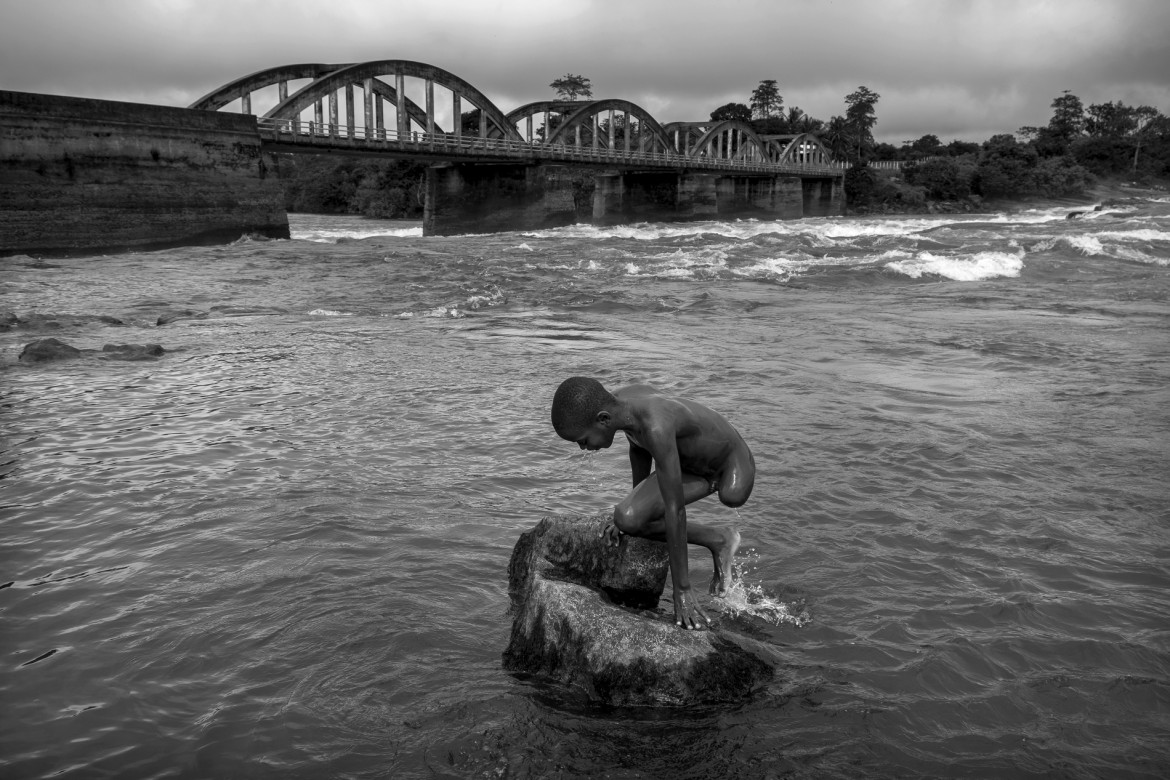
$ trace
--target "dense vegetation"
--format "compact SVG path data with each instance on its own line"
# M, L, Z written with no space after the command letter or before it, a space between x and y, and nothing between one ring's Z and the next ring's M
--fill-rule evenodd
M749 123L762 135L814 133L837 159L847 161L846 198L851 207L863 210L961 210L977 208L984 199L1081 196L1097 177L1145 180L1170 177L1170 120L1151 106L1132 107L1116 102L1083 106L1081 100L1067 91L1052 102L1053 116L1045 127L1023 127L1014 134L996 135L981 144L956 140L944 145L933 133L898 147L873 140L879 95L863 85L845 97L845 113L823 122L794 107L786 111L776 80L763 80L752 93L750 104L728 103L713 110L711 120L737 119ZM903 161L901 170L879 170L871 161Z
M1080 99L1066 91L1052 102L1053 116L1044 127L1022 127L1014 134L997 134L981 144L956 140L946 144L932 133L898 147L874 140L879 95L863 85L845 97L845 112L826 121L810 116L796 106L786 108L776 80L763 80L751 94L749 104L730 102L711 111L711 120L736 119L750 124L760 135L816 134L834 156L851 164L846 175L846 198L851 208L863 211L973 210L986 199L1081 196L1097 177L1145 180L1170 178L1170 119L1150 106L1130 107L1118 101L1084 107ZM279 176L284 184L286 209L297 212L358 214L387 218L421 218L424 198L425 164L412 161L338 157L285 155L279 162ZM588 98L593 94L590 79L568 73L549 84L561 101ZM641 128L620 115L615 119L614 142L622 143L627 132L635 139ZM462 115L463 132L478 133L479 110ZM900 170L881 170L873 161L901 161ZM608 134L608 119L599 128Z
M284 187L285 207L289 212L336 214L358 214L372 217L421 219L423 208L426 164L413 161L327 155L281 155L278 164L278 175Z
M945 145L933 134L896 147L889 144L874 144L867 154L849 157L853 164L847 175L846 194L851 207L870 210L969 209L977 207L983 199L1009 199L1080 196L1099 178L1144 181L1170 178L1170 120L1150 106L1131 107L1118 102L1090 105L1086 110L1078 97L1066 91L1052 102L1053 116L1045 127L1021 127L1016 134L998 134L980 144L957 141ZM867 164L873 159L905 161L900 171L883 174Z

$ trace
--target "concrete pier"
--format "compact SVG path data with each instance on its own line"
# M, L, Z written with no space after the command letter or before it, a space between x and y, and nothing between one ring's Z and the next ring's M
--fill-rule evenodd
M803 180L796 176L751 176L690 172L594 170L556 165L448 164L428 169L424 235L433 235L542 229L581 222L599 225L732 219L797 219L807 216L829 216L843 213L843 193L839 178Z
M424 213L424 235L441 235L546 229L588 220L579 219L592 187L591 177L582 177L581 172L559 165L520 165L498 164L476 165L447 164L431 167L427 171Z
M269 173L275 165L271 156L262 152L253 116L89 99L0 91L0 254L81 252L231 241L247 233L287 238L289 234L281 187Z

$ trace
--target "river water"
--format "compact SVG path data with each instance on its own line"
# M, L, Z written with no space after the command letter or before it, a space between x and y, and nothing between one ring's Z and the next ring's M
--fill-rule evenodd
M1170 199L1137 196L1071 221L1066 207L979 216L665 224L423 239L416 225L293 215L293 239L91 257L0 260L3 308L19 314L109 315L123 325L48 317L0 334L3 547L0 577L3 778L476 778L1167 777L1170 765ZM505 569L516 538L547 513L592 513L612 506L629 486L623 446L587 455L552 433L548 406L557 383L579 373L613 386L642 381L720 409L746 436L760 469L751 501L737 512L705 499L689 516L741 527L745 545L733 598L707 601L722 631L737 633L777 665L774 681L742 706L694 710L610 709L500 668L510 626ZM155 362L112 361L92 352L77 360L28 367L16 361L23 344L47 335L93 351L108 343L160 343L168 352ZM693 578L705 582L710 559L692 551Z

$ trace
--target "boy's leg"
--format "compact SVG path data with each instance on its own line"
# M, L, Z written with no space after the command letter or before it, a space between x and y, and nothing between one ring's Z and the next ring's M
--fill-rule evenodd
M614 526L623 533L659 541L666 541L664 513L665 508L658 482L658 472L653 472L627 495L614 509ZM686 526L688 543L706 547L712 554L714 573L710 587L710 593L722 595L730 585L732 560L740 542L740 535L737 529L719 529L688 520ZM690 504L714 492L714 486L710 480L686 473L682 477L684 504Z

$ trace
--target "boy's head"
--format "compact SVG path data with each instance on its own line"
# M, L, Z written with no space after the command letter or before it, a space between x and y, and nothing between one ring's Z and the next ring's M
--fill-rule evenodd
M589 436L591 431L600 424L604 426L610 419L610 411L618 402L596 379L584 377L571 377L561 383L554 395L551 413L552 424L558 435L567 440L578 442L583 448L596 449L609 446L616 430L608 431L608 437Z

